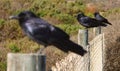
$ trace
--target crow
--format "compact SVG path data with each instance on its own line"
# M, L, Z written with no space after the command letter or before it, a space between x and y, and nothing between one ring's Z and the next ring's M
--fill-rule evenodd
M94 14L95 18L96 19L102 22L107 24L112 25L108 20L99 14L99 12L95 12Z
M101 26L106 27L107 25L102 23L102 22L99 21L93 18L91 18L87 16L86 17L83 13L79 13L77 16L77 19L79 23L83 26L87 28L91 28Z
M18 14L19 15L14 16L10 16L10 19L14 19L18 20L20 26L27 36L34 41L39 44L43 45L44 47L44 48L51 45L55 46L61 50L65 52L66 52L70 51L80 55L83 56L87 51L83 49L83 47L77 44L70 40L70 36L62 30L59 28L51 24L50 24L45 20L35 15L33 12L29 11L23 11Z

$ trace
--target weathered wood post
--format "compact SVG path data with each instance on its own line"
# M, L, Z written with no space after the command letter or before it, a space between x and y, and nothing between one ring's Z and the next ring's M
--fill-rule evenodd
M46 56L45 55L37 54L31 54L33 53L29 54L24 54L12 53L8 53L7 58L7 71L45 71L46 67Z
M85 30L79 30L78 35L78 44L83 45L81 46L86 47L88 44L88 29L83 29Z
M88 43L88 29L83 29L85 30L79 30L78 35L78 44L82 45L84 48L85 49L88 51L86 55L80 58L83 60L80 62L84 65L81 65L80 70L81 71L89 71L89 48L87 47Z
M97 27L95 27L94 30L94 36L96 36L100 34L101 34L102 30L101 32L101 26Z
M93 40L89 42L90 44L90 71L105 71L103 70L104 64L104 50L105 48L104 44L105 46L104 41L104 34L99 34L101 35L96 36Z

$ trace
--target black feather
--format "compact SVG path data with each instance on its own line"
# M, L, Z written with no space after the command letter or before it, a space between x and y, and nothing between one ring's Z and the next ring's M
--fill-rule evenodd
M84 48L75 43L71 41L69 35L67 34L62 30L61 29L50 24L44 20L38 17L33 13L29 11L23 11L25 12L21 12L18 16L19 17L14 17L15 18L19 21L19 24L23 30L27 35L27 36L39 44L41 44L45 46L53 45L62 50L65 52L71 51L78 54L83 56L86 52L86 50L82 49ZM14 16L10 17L12 18L12 17Z
M83 26L87 28L91 28L101 26L106 27L107 25L93 18L91 18L87 16L86 16L82 13L81 13L77 15L77 19L79 23Z
M95 18L96 19L104 23L106 23L110 25L112 25L108 20L99 14L99 12L95 12L94 14Z

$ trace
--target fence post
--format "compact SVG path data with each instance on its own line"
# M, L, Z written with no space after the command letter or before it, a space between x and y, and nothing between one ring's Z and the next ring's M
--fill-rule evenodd
M82 59L81 63L84 65L80 65L82 66L78 68L80 68L80 71L89 71L89 66L90 68L89 61L90 61L89 58L89 48L87 47L88 43L88 29L83 29L85 30L79 30L78 35L78 44L82 45L84 49L86 49L88 51L86 55L80 58Z
M95 27L94 30L94 36L96 36L100 34L101 34L101 26L97 27Z
M78 35L78 44L83 45L81 46L86 47L88 44L88 29L83 29L85 30L79 30Z
M105 49L104 44L104 34L101 34L97 36L90 42L90 71L103 71L103 67L104 63L103 65L104 61L104 47Z
M46 67L45 63L46 64L45 60L46 62L46 56L45 55L37 54L24 54L12 53L8 53L7 58L7 71L45 71Z

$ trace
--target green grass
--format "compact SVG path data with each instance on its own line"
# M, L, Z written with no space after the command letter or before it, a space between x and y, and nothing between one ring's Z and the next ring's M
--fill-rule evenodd
M20 52L21 49L17 47L17 45L12 43L10 44L9 45L9 50L10 48L11 52L16 53L16 52Z
M7 69L6 70L7 66L7 63L5 62L0 62L0 71L6 71Z
M5 22L5 20L4 19L0 19L0 26L3 26Z
M51 21L51 23L59 27L65 31L67 33L71 35L72 34L76 34L78 30L79 29L84 28L79 25L80 24L75 24L78 23L74 17L77 13L82 12L80 11L84 12L85 8L85 6L82 0L76 0L76 2L75 3L71 3L67 2L64 0L1 0L0 3L1 4L0 7L3 12L0 16L4 15L4 18L2 19L0 19L0 31L1 29L0 36L0 41L3 42L4 42L4 44L0 44L9 52L15 52L26 53L35 52L40 48L38 44L35 43L23 35L21 28L19 26L17 21L4 20L7 19L11 15L15 15L21 12L22 11L26 10L30 10L32 11L39 16L45 19L47 18L49 22L49 19L53 19ZM6 70L5 62L6 64L6 59L4 59L6 57L1 58L5 60L1 61L3 62L0 62L0 71L6 71L5 68ZM1 51L5 54L7 54L8 53ZM57 20L57 22L55 23L53 22Z
M14 40L14 39L7 40L5 43L7 44L3 44L4 46L5 48L6 46L6 50L7 49L11 52L18 52L23 53L32 52L36 52L38 48L39 50L40 47L37 43L32 41L32 40L27 37L22 37L24 38L19 38Z
M43 18L47 21L49 21L54 25L62 29L67 33L70 35L72 35L77 34L78 30L79 29L83 29L83 27L79 24L74 16L80 12L85 12L85 5L82 0L76 0L76 2L66 2L66 0L1 0L0 3L1 4L0 7L0 17L3 17L0 20L0 48L5 49L4 51L2 50L0 50L0 52L2 52L2 54L0 54L0 56L5 55L7 55L8 52L15 52L26 53L35 52L40 48L39 45L32 41L26 37L25 36L22 31L18 24L18 22L13 20L13 21L8 20L8 17L11 15L15 15L21 12L22 11L26 10L30 10L34 12L38 16ZM6 57L0 57L1 61L0 59L0 71L6 71ZM113 8L115 9L111 9L104 13L103 14L104 16L108 16L110 14L120 13L120 8ZM92 13L88 13L85 15L92 17L93 17L93 15ZM55 54L57 55L57 51ZM55 22L56 21L58 22ZM2 44L3 43L5 44Z
M82 25L81 27L80 24L58 24L60 25L55 25L65 31L67 33L71 35L77 33L79 29L83 29Z

